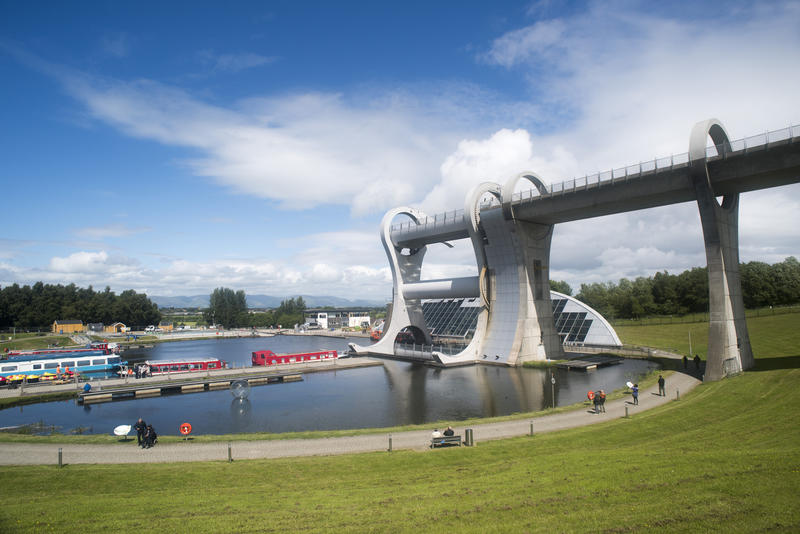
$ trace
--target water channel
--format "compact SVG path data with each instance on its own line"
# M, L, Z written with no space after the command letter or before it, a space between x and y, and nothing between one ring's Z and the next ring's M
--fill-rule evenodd
M73 400L27 405L0 410L0 427L35 424L67 434L79 430L84 433L108 434L119 424L133 424L140 415L162 435L178 435L180 423L191 422L194 434L219 434L253 432L281 432L385 427L496 416L540 410L554 405L567 405L584 400L588 390L605 389L609 391L623 387L626 380L634 381L657 366L652 362L632 360L589 372L554 370L555 386L551 385L551 370L500 367L481 365L444 369L403 362L385 360L382 366L310 373L303 373L303 381L251 387L247 400L238 400L227 390L118 401L83 406ZM349 341L364 342L359 340L310 336L277 336L269 338L248 338L186 341L158 344L149 349L123 352L123 359L135 363L146 359L159 360L210 356L219 358L236 367L249 366L251 351L267 349L282 353L330 349L345 350Z

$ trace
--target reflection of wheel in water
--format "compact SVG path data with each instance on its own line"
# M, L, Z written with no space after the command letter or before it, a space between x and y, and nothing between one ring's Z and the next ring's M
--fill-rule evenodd
M233 396L238 399L245 399L248 397L250 390L250 386L248 380L237 380L232 382L230 386L230 390Z

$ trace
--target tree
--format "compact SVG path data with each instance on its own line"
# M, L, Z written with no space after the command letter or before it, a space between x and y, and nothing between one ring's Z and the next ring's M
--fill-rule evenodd
M549 282L551 290L570 296L572 295L572 289L566 281L562 281L550 280Z
M242 325L243 319L242 314L247 314L246 293L242 290L234 292L232 289L221 287L215 289L210 296L210 307L204 312L205 320L211 324L221 324L225 329Z

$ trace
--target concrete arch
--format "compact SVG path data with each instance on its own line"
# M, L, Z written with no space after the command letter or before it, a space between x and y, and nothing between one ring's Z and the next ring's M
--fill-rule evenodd
M542 196L549 193L548 189L540 177L536 174L530 171L526 171L510 178L506 183L502 190L503 199L501 200L504 217L509 220L513 218L512 203L513 197L513 193L517 183L524 178L532 183Z
M425 245L417 249L412 249L408 255L401 254L401 249L395 245L391 239L391 228L393 219L399 215L406 215L418 226L426 216L424 212L410 207L399 207L388 211L384 216L381 223L381 240L388 259L393 280L393 304L391 312L387 317L384 327L384 335L377 343L369 347L370 352L389 354L394 354L394 341L400 331L406 328L415 328L415 339L419 338L427 343L431 342L430 334L425 323L421 304L419 299L406 299L404 293L407 285L418 283L420 279L422 264L427 248ZM364 351L366 347L354 346L357 352Z
M724 208L731 209L738 206L738 194L723 196L723 201L720 205L716 200L707 167L706 158L707 139L710 137L715 147L722 147L724 153L731 152L731 147L728 134L719 119L712 118L696 123L691 132L690 137L689 156L692 163L692 167L697 169L697 174L704 174L705 183L711 192L715 202ZM701 167L703 172L699 172Z

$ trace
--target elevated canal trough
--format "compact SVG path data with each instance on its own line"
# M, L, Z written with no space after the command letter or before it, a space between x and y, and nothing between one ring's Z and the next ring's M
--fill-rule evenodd
M248 382L249 386L299 381L303 379L301 374L296 372L277 373L273 372L247 376L216 378L205 377L200 379L138 384L124 387L109 387L87 392L78 393L78 402L87 404L92 403L109 402L115 400L132 399L183 393L196 393L230 388L231 384L238 381Z

